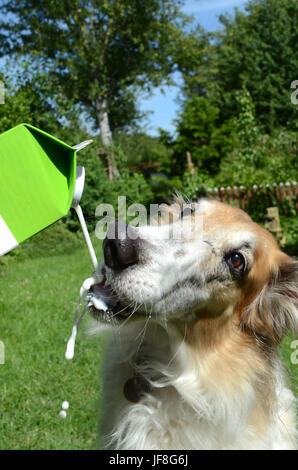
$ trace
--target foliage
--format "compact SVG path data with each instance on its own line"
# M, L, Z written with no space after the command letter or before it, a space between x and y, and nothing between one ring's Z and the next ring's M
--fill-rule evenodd
M298 257L298 220L297 216L288 217L290 216L280 215L280 221L283 233L286 239L286 243L285 250L290 256Z
M20 89L17 93L11 94L10 91L11 86L7 80L5 83L5 105L0 106L0 132L3 132L18 124L22 122L26 122L31 123L32 115L30 105L31 104L25 91ZM0 77L3 79L4 83L4 77Z
M15 261L24 261L29 258L49 256L57 256L71 253L80 247L83 243L82 237L76 235L68 230L68 228L64 220L60 220L51 226L22 243L22 244L4 256L0 257L0 268Z
M295 107L291 102L291 82L297 78L298 58L296 51L298 38L297 22L298 18L298 4L296 0L260 0L248 2L245 13L236 10L235 16L219 16L223 27L213 34L209 36L209 40L204 49L205 58L200 67L195 67L190 75L188 70L185 76L187 96L194 93L200 96L208 96L219 109L222 121L237 115L237 91L245 87L249 92L255 105L257 124L264 126L267 132L277 127L283 126L290 130L297 130L297 116Z
M184 95L185 99L182 112L177 121L177 138L170 140L163 133L162 138L173 151L172 164L172 171L182 178L185 193L194 197L205 191L203 185L213 187L241 185L250 186L297 179L296 107L291 103L291 82L295 79L298 66L296 50L298 5L295 0L260 0L247 3L245 14L236 10L233 17L221 16L222 28L210 35L199 27L192 33L200 48L197 54L191 49L192 60L181 62L181 70L184 80ZM192 177L186 166L186 150L190 152L196 172Z
M143 133L138 132L138 133L123 134L123 133L114 135L114 141L116 146L121 149L124 155L126 155L126 163L131 170L140 170L146 176L156 171L165 171L170 165L170 159L171 151L156 137L152 137Z
M237 91L237 104L240 111L238 116L234 121L235 132L233 149L222 158L218 172L213 176L205 166L202 170L197 169L193 177L188 170L184 174L184 182L183 187L186 196L192 198L206 195L208 188L241 186L252 189L254 185L264 186L264 194L254 194L254 198L248 201L246 209L255 220L259 222L263 220L268 201L265 196L267 190L265 186L269 184L277 184L281 182L296 181L298 172L298 149L296 133L287 132L283 129L277 129L269 135L262 132L256 122L254 105L248 90ZM271 189L270 199L274 205L278 205L281 212L286 210L290 216L295 217L296 213L294 201L289 201L287 195L284 202L274 197Z
M21 54L29 57L30 62L41 61L44 70L59 83L67 97L84 107L90 117L94 119L95 129L99 126L100 114L107 111L112 129L123 128L133 121L137 114L135 103L137 89L148 90L166 80L174 69L173 53L177 36L180 41L184 34L182 29L187 17L180 12L180 0L154 0L142 3L138 0L119 0L115 1L95 0L84 2L80 0L50 0L44 3L37 0L1 0L2 21L0 23L0 55L11 54Z
M3 81L5 85L5 104L0 107L0 133L5 131L18 124L26 122L36 126L50 133L65 132L61 129L69 128L73 130L77 128L79 119L77 110L73 108L73 103L65 98L59 85L46 73L39 68L31 66L25 62L14 62L4 64L0 77Z
M297 154L298 148L295 134L287 132L282 129L278 129L270 135L262 133L256 122L254 111L254 105L248 91L244 90L241 92L237 92L238 105L240 109L239 115L235 122L235 127L238 140L232 152L222 161L220 171L216 178L216 185L242 185L247 187L261 184L285 182L289 180L295 181L297 175L298 165Z
M213 175L217 173L222 157L232 148L233 142L233 138L232 134L233 130L232 122L227 121L221 125L219 119L219 109L207 98L195 96L185 102L182 112L177 120L177 137L171 145L173 152L173 172L177 174L182 173L186 166L186 150L190 151L193 164L200 171L202 167L207 172Z
M140 171L133 171L128 168L127 157L120 147L114 144L111 149L118 163L118 167L121 173L121 177L115 178L110 182L107 171L106 153L98 151L103 149L99 138L94 138L94 143L78 153L78 164L85 166L86 180L81 205L87 220L87 224L90 230L94 230L96 222L95 215L96 208L100 203L111 204L114 208L117 215L118 201L118 196L126 196L128 205L132 203L140 203L147 205L151 202L153 197L150 185ZM74 231L79 230L79 225L75 215L72 213L67 216L66 221L69 228ZM80 140L85 140L82 136Z
M133 174L143 175L144 178L142 183L144 190L141 191L145 205L153 201L157 203L163 202L172 196L174 190L181 189L182 182L180 177L172 174L173 170L173 151L163 139L154 138L143 134L135 134L131 135L125 135L115 136L115 141L118 147L125 156L125 164ZM126 170L123 176L128 175ZM140 194L137 199L139 203Z

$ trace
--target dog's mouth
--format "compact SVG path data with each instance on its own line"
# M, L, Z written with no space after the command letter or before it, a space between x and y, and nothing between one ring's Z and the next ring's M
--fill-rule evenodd
M123 304L118 297L116 292L113 289L107 282L106 276L104 272L103 274L103 278L100 282L93 285L89 290L86 298L88 307L90 312L95 319L102 322L109 323L117 323L124 320L128 318L131 313L128 308L128 306L123 305Z

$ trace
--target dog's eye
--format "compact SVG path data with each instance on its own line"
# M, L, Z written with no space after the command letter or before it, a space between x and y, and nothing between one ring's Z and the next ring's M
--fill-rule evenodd
M181 218L191 215L195 212L195 208L194 207L186 206L188 207L183 207L182 211L181 209L180 218Z
M244 273L246 266L245 258L244 257L241 253L237 252L233 252L228 255L226 259L227 263L230 268L232 272L240 274L240 273Z

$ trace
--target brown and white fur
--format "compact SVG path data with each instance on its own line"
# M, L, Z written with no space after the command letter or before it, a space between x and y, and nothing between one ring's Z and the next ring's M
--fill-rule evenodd
M109 288L114 307L104 315L92 308L97 320L95 331L110 331L109 341L105 352L101 428L105 446L112 449L296 449L295 397L288 387L282 364L277 352L280 342L289 329L298 332L297 304L298 263L280 250L273 236L254 222L244 211L213 200L203 199L184 212L182 238L173 238L173 228L179 222L183 201L170 208L174 220L169 225L145 226L132 229L136 237L127 247L127 237L118 226L118 244L104 242L104 260L101 266L106 291ZM138 400L130 400L124 392L125 384L134 377L140 379ZM92 289L92 295L101 295L102 288L100 284Z

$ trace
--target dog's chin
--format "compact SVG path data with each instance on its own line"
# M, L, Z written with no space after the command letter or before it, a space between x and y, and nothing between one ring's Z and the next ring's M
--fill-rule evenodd
M102 323L106 323L116 325L126 320L132 313L131 308L118 298L117 293L107 283L105 276L104 276L103 280L99 283L93 285L88 292L87 297L87 303L89 311L93 317L93 318Z
M117 307L113 307L113 309L109 308L108 310L101 310L97 308L92 305L88 306L90 312L93 318L102 323L114 325L118 325L119 324L125 320L130 316L132 312L127 310L124 306L123 308L119 303L119 307L117 304ZM124 308L127 313L123 312Z

